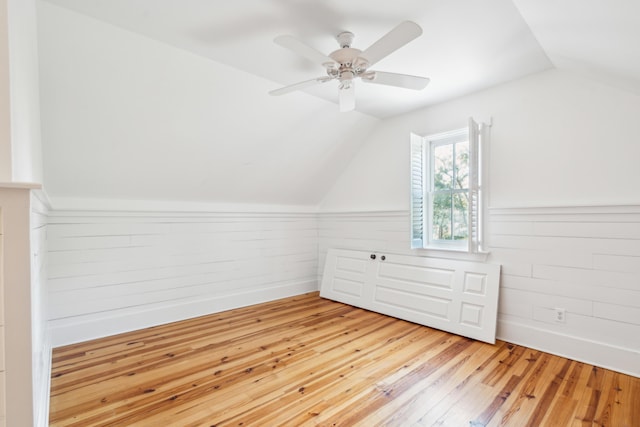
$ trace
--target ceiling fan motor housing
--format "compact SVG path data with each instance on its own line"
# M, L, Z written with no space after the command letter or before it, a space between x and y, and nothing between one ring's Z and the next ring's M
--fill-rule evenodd
M329 57L334 60L337 64L330 64L327 68L328 75L339 79L342 84L340 86L349 87L353 79L359 76L366 71L367 63L361 56L362 51L358 49L349 47L344 47L331 53ZM340 34L338 38L340 41ZM336 69L336 65L339 67Z

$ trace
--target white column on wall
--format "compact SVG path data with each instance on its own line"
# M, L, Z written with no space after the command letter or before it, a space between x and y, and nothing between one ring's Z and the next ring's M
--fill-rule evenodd
M32 336L31 277L30 210L31 197L29 188L22 188L18 185L0 187L0 207L2 214L2 272L4 311L4 334L5 350L4 359L6 395L6 426L27 426L34 425L35 403L33 397L33 364L32 359L33 351Z
M4 299L4 272L2 259L4 259L3 226L3 215L2 208L0 205L0 427L4 427L6 424L6 390L5 357L5 341L4 337L5 333L4 307L5 303Z

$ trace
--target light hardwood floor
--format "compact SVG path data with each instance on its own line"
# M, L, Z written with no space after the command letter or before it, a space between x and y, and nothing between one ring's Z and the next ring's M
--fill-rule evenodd
M333 426L583 426L640 427L640 379L504 342L494 346L323 299L313 293L55 349L53 356L50 421L52 426L286 426L316 425Z

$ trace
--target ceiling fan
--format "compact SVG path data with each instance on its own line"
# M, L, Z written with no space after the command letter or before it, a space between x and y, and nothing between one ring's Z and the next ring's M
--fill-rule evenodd
M317 84L324 83L333 80L339 80L339 101L340 111L349 111L355 108L354 80L359 77L363 82L387 85L417 90L424 89L429 82L429 78L393 73L369 70L369 67L421 35L423 31L418 24L405 20L364 51L351 47L354 36L352 32L343 32L335 36L341 48L327 55L311 47L295 37L288 35L279 36L274 39L274 43L289 49L306 58L325 67L327 75L286 86L269 92L272 95L281 95Z

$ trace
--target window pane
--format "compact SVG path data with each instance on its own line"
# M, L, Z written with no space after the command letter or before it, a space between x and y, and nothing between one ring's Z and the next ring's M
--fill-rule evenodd
M435 194L433 198L433 211L432 234L432 238L435 240L451 240L451 217L452 213L451 206L452 197L450 193L446 194Z
M464 240L468 239L468 209L469 205L468 200L469 195L467 191L463 193L455 193L453 196L453 213L452 217L453 227L453 240Z
M455 153L456 159L455 158L456 175L454 188L458 189L468 189L469 185L469 145L468 141L455 144Z
M446 145L435 146L433 152L433 163L434 161L433 176L434 190L445 190L451 188L453 177L453 144Z

